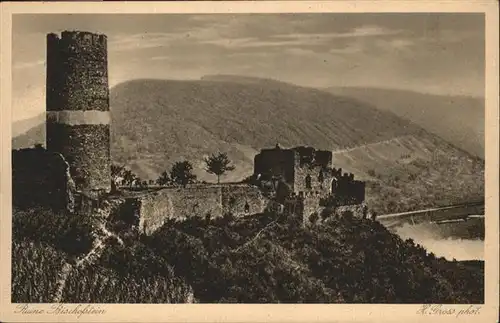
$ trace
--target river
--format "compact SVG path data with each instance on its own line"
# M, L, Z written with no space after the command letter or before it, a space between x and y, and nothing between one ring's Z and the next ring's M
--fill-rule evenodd
M399 227L392 228L398 235L404 239L412 238L417 243L421 245L430 252L432 252L439 257L444 257L449 260L484 260L484 219L469 219L468 221L442 224L426 223L414 224L406 223Z

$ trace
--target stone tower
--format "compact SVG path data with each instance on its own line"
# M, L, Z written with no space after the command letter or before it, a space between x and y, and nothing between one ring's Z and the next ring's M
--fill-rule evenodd
M76 190L88 196L98 197L102 192L109 192L111 187L110 162L110 125L108 76L107 55L107 36L84 32L64 31L60 36L55 34L47 34L47 41L46 119L46 144L49 151L60 153L67 161Z

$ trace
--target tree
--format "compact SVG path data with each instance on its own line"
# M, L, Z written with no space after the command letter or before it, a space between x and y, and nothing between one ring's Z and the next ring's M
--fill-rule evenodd
M215 174L217 177L217 183L220 183L220 176L227 172L235 169L228 157L226 153L219 152L218 154L213 154L207 158L205 158L206 167L206 171L211 174Z
M170 183L170 177L167 171L165 171L157 178L156 183L156 184L161 186L166 185L169 183Z
M138 178L137 177L133 172L127 169L125 169L123 173L124 184L130 186L131 186L135 183L136 183Z
M123 176L125 171L124 167L119 165L114 164L112 165L111 166L111 188L112 192L116 192L118 187L118 186L122 184L124 180Z
M170 177L171 181L177 184L185 186L189 183L191 183L195 181L197 176L192 173L193 168L190 162L186 161L181 161L183 162L177 162L173 165L171 170L170 173Z

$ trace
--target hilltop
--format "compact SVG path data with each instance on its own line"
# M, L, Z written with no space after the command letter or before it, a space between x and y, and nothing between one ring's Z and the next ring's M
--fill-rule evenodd
M110 100L112 117L112 159L116 163L128 166L143 179L154 179L176 161L186 159L192 161L199 179L209 181L215 180L203 170L203 156L220 150L226 152L234 162L236 170L222 177L222 181L238 181L251 174L253 170L253 158L261 148L273 147L278 142L284 147L305 145L338 152L334 154L334 166L343 168L368 182L367 199L375 203L375 209L381 212L410 209L458 200L462 201L482 199L484 191L484 161L431 133L414 123L368 103L345 96L340 96L316 89L297 86L278 81L234 76L207 76L202 80L184 81L140 79L123 83L112 88ZM44 136L42 125L13 140L13 145L29 142L32 135Z

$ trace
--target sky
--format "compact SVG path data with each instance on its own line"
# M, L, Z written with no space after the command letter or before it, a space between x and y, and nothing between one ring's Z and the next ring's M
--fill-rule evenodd
M45 74L46 34L66 30L79 30L106 34L108 38L109 83L111 87L124 81L141 78L170 79L199 79L205 75L228 74L269 78L304 86L321 88L343 86L370 87L411 90L417 92L448 95L484 96L484 51L485 35L483 14L455 13L424 14L414 13L308 13L292 14L86 14L75 15L61 14L13 15L12 68L12 113L13 121L34 117L45 111Z

